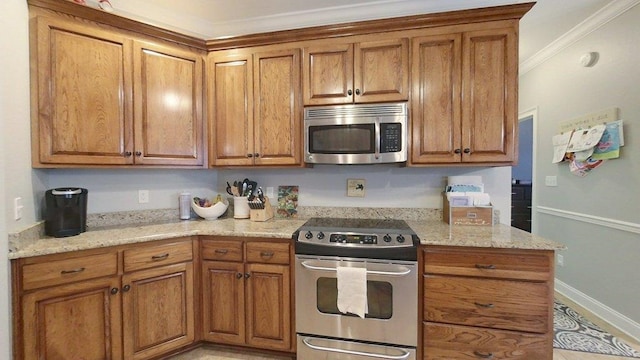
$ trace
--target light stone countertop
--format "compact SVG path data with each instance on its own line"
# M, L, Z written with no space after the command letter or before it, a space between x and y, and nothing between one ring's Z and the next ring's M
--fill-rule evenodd
M13 259L98 248L194 235L207 235L274 238L290 239L294 231L300 227L306 220L302 219L274 219L264 222L227 218L215 220L194 220L154 224L103 227L88 231L79 235L63 238L44 237L16 241L10 248L9 259ZM562 244L501 224L490 226L451 226L441 221L435 220L416 221L408 219L407 224L418 234L422 245L442 245L472 247L486 247L543 250L560 250L565 248Z

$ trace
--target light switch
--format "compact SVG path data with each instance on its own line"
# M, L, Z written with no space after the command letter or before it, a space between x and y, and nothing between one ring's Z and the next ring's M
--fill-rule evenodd
M545 179L545 185L550 187L554 187L558 186L557 181L557 176L546 176Z

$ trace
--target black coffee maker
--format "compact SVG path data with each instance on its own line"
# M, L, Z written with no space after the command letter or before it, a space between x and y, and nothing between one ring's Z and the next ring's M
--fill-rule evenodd
M45 233L50 236L61 237L74 236L86 231L86 217L88 190L81 188L58 188L47 190L45 194L46 211L45 226Z

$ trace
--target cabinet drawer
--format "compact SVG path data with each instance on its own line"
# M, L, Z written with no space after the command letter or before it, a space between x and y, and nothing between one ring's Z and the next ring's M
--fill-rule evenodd
M428 247L424 251L424 273L433 274L476 276L494 278L516 279L546 281L550 279L553 260L553 251L541 251L529 252L520 250L500 249L459 249Z
M547 305L549 300L549 286L545 283L526 282L505 280L483 279L425 275L424 280L424 319L428 321L514 330L542 333L549 331L550 321L550 310Z
M243 242L239 240L238 241L232 240L203 240L201 251L203 260L231 261L240 262L243 260L243 255L242 250Z
M247 262L256 263L289 264L289 244L287 243L254 242L248 242L246 245L246 254Z
M140 248L129 249L124 251L124 271L128 272L170 264L191 261L193 257L192 240L187 240L168 244L157 245Z
M117 252L107 253L54 261L23 265L22 272L23 289L27 290L49 286L58 285L83 280L113 275L117 275Z
M528 334L512 331L477 328L476 327L423 323L424 348L423 352L425 360L475 359L516 359L527 360L531 359L544 360L552 360L552 346L547 335Z

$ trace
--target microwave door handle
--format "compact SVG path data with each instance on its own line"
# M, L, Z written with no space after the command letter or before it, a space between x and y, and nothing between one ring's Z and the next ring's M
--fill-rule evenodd
M409 269L405 269L398 271L385 271L367 270L367 274L377 275L394 276L403 276L408 274L412 271ZM301 265L306 268L311 270L324 271L331 271L336 272L337 268L320 266L311 265L306 262L301 262Z
M345 354L385 359L400 360L405 360L410 356L410 352L403 349L397 349L404 353L398 356L394 355L379 354L352 350L348 350L316 345L310 343L311 338L304 338L303 343L310 348L315 350L333 352Z
M379 119L376 119L375 124L375 153L374 155L376 160L380 159L381 143L380 145L381 139L381 133L380 135L381 128Z

